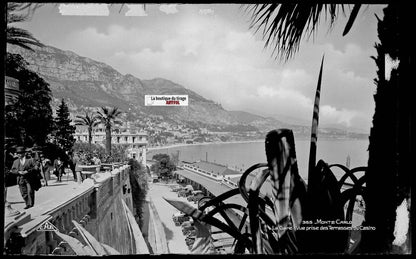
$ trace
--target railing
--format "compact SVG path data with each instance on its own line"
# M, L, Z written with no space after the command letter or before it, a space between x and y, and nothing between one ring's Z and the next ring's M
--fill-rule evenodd
M193 172L198 173L198 174L216 181L220 181L224 178L223 177L222 175L218 175L213 173L202 170L196 167L190 166L185 164L184 166L183 164L183 168L187 169Z
M127 175L129 166L125 165L115 165L116 169L102 173L96 173L97 166L84 167L94 176L89 179L85 179L80 185L76 185L72 194L63 202L51 207L47 208L38 216L34 216L25 217L23 221L7 225L12 227L5 230L5 239L6 253L13 254L55 254L68 255L73 253L66 243L52 231L39 231L40 227L46 224L56 227L58 231L76 238L79 236L72 223L73 220L79 223L93 233L97 231L97 224L100 224L102 218L106 213L107 207L111 206L111 198L116 193L120 192L124 183L128 178Z
M95 174L100 172L100 166L98 165L82 165L78 166L81 168L81 173L84 179L85 178L90 178Z

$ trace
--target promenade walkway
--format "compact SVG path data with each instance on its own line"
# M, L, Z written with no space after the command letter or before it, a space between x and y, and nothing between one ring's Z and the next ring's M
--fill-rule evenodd
M174 198L178 200L177 193L171 191L171 188L167 185L150 183L149 187L150 187L148 194L151 198L163 225L170 254L189 254L190 252L185 242L185 238L182 232L181 227L175 225L172 218L173 214L179 211L176 209L163 199L163 197L170 198ZM181 198L187 201L182 196Z
M33 217L35 217L46 214L50 211L57 208L62 204L66 202L71 198L93 187L93 182L89 181L79 184L73 180L72 172L67 175L62 176L62 182L56 182L56 176L54 175L51 176L51 180L48 181L48 186L41 187L38 191L35 192L35 202L34 207L24 210L25 203L20 193L18 185L8 187L7 192L7 200L11 205L15 209L21 212L25 212Z

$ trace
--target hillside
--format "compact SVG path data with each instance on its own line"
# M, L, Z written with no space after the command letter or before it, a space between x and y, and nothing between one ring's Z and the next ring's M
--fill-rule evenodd
M159 115L178 121L189 121L221 125L237 125L245 122L238 113L225 111L221 106L178 84L166 79L158 78L147 80L142 80L130 74L123 75L109 65L86 57L82 57L70 51L66 51L53 47L35 48L35 52L28 51L14 46L8 46L8 51L22 55L29 64L29 68L43 77L50 85L55 102L61 98L67 99L70 105L71 110L76 111L85 107L116 106L125 111L129 110L141 113ZM189 98L189 107L144 107L144 95L150 94L167 94L180 95L187 94ZM244 113L255 118L257 124L262 117L255 115Z
M129 74L124 75L105 63L99 62L86 57L82 57L71 51L66 51L50 46L42 48L35 47L34 52L13 46L8 46L7 52L21 54L28 63L29 68L44 78L50 85L54 101L52 105L56 106L61 98L66 98L71 111L77 113L88 107L115 106L128 113L131 121L137 120L142 116L159 115L169 121L181 124L191 124L196 126L222 130L233 129L251 130L256 129L263 132L273 129L285 127L292 128L299 132L308 132L309 126L296 126L291 123L285 123L274 118L261 116L242 111L227 111L214 102L179 84L163 78L157 78L149 80L143 80ZM189 95L189 105L180 107L168 107L144 106L144 96L153 94L162 95Z

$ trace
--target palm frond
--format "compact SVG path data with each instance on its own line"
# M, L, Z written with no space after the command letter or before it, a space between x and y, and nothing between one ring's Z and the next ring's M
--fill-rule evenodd
M37 3L20 3L14 2L12 3L8 3L7 7L7 11L8 13L15 12L21 12L25 11L27 13L23 15L27 18L28 18L38 9L44 5L45 4Z
M26 20L26 16L24 15L13 14L9 14L7 17L7 24L15 23L20 22L22 22Z
M251 18L250 29L255 29L255 33L262 31L262 37L265 42L265 48L272 47L272 55L285 61L289 60L299 50L300 42L305 36L308 38L317 32L320 21L320 17L325 13L325 20L329 20L329 27L332 27L338 17L339 9L345 14L344 6L335 4L301 3L303 4L284 3L286 4L258 4L246 8L247 11L252 13ZM355 5L352 11L345 32L348 33L358 13L359 5Z
M121 123L122 125L122 122L119 122L116 118L122 114L121 110L120 112L117 107L110 109L106 107L101 107L101 111L97 111L97 115L96 116L99 121L107 127L111 127L113 125Z
M32 45L34 46L43 47L44 45L38 40L29 32L23 29L10 26L7 26L6 31L6 40L8 44L16 45L29 50L34 51L31 47ZM7 7L7 23L8 25L12 23L22 22L28 19L28 18L35 10L41 6L40 4L9 3ZM17 13L16 12L25 10L28 12L25 14Z
M87 122L85 120L81 119L77 119L74 121L76 126L77 125L83 126L87 125Z
M29 41L35 45L39 46L43 46L43 44L38 41L31 33L23 29L12 27L8 27L6 28L7 42L8 42L12 40L22 40Z
M344 36L349 32L357 16L361 6L360 4L356 4L355 6L354 4L353 10L352 10L348 21L344 30L343 35Z
M76 125L84 125L92 128L96 126L100 123L98 118L96 115L90 116L92 115L87 112L86 111L85 116L77 115L75 121Z
M313 112L312 124L311 129L311 141L309 157L308 174L308 187L313 186L314 186L316 178L313 175L314 170L316 165L316 161L317 139L318 132L319 116L319 109L320 97L322 77L323 68L324 60L324 55L322 58L319 75L318 78L317 87L315 97Z

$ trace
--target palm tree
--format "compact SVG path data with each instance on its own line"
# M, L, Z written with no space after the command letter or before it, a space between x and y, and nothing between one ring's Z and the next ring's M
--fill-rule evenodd
M100 123L99 119L97 115L91 115L90 113L86 112L85 111L85 116L76 115L75 125L87 126L88 130L88 142L91 147L92 137L92 132L95 127Z
M29 50L34 51L31 47L32 45L41 47L45 46L38 40L29 32L23 29L11 26L8 25L19 22L22 22L28 19L29 15L35 11L35 10L41 6L40 4L11 3L8 3L7 8L7 21L6 36L7 40L6 40L8 44L16 45ZM23 11L27 11L27 14L17 13Z
M414 114L415 110L412 106L410 84L405 84L411 79L410 68L414 61L414 52L410 46L413 42L410 38L410 32L403 28L409 23L412 16L410 7L390 4L384 10L384 16L383 21L378 18L378 30L380 43L376 45L378 57L374 58L379 69L378 77L375 81L378 90L374 96L375 102L375 111L369 139L369 157L366 175L366 207L365 224L376 227L376 231L363 231L360 248L365 252L379 252L383 253L392 251L393 232L395 220L395 210L406 198L410 198L410 190L411 176L408 168L412 166L411 162L414 155ZM299 48L301 40L316 33L319 20L323 15L330 18L328 26L332 27L339 15L340 9L345 15L347 12L343 5L310 3L294 4L260 4L249 6L245 9L252 13L250 29L255 28L256 33L261 29L266 48L272 46L274 56L286 61L292 58ZM398 68L392 70L390 81L385 78L385 57L387 53L391 58L400 60ZM352 26L362 5L355 4L350 13L343 35L346 35ZM414 226L414 215L410 224ZM414 212L414 200L411 207ZM412 245L416 244L412 239Z
M106 139L106 151L108 155L111 155L111 131L113 126L116 125L122 125L122 121L118 120L118 118L116 118L122 114L121 110L120 112L117 107L113 107L110 111L110 109L106 107L101 107L101 110L97 112L98 116L97 116L101 124L105 125Z

